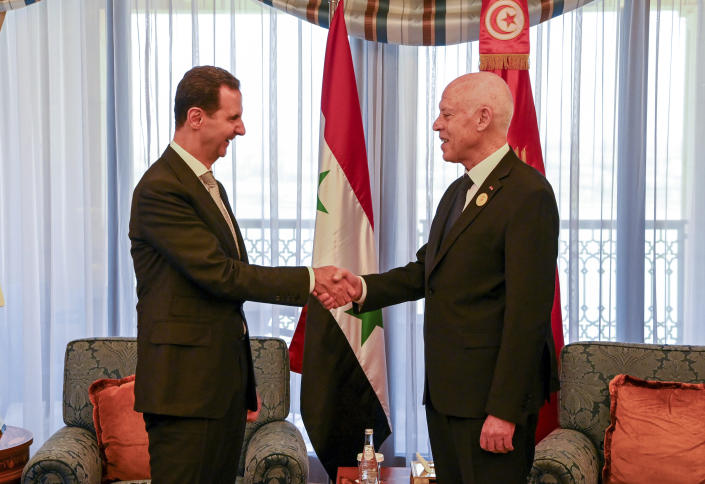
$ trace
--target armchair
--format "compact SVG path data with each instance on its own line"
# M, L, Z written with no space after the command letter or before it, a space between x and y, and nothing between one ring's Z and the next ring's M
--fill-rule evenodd
M534 484L598 483L604 463L604 433L610 421L610 400L608 384L616 374L625 373L642 379L694 383L705 382L705 347L599 342L579 342L564 346L561 355L559 411L560 428L555 430L537 445L534 462L529 481Z
M27 463L22 474L22 483L100 483L102 469L92 416L93 408L88 396L88 388L93 381L102 378L122 378L135 372L137 349L135 338L81 338L68 343L65 358L63 397L63 418L65 425L52 435ZM254 337L250 339L258 392L262 399L262 409L257 421L247 424L242 454L240 458L238 482L251 483L278 482L305 483L308 473L308 459L305 445L298 429L285 419L290 410L288 346L282 340L275 338Z

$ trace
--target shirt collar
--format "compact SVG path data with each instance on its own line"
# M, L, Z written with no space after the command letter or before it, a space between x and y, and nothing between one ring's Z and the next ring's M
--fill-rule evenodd
M170 143L170 145L183 160L191 169L195 174L199 178L205 173L209 171L203 164L192 155L179 145L173 140Z
M471 169L465 172L470 178L474 185L481 186L489 175L499 163L504 156L509 152L509 145L506 143L496 151L480 162Z

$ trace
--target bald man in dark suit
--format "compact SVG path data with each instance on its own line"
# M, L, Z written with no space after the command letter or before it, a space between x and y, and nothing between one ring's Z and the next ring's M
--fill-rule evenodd
M381 274L366 275L359 279L354 298L358 300L357 311L365 311L425 297L425 388L424 395L430 439L438 480L442 484L524 484L533 460L534 436L538 411L550 392L558 388L550 321L558 243L559 218L554 193L544 176L521 161L507 144L507 133L513 110L512 96L505 82L495 74L483 72L459 77L445 89L440 104L440 113L432 128L439 133L444 161L462 164L467 173L450 185L441 200L431 226L428 243L418 251L416 261Z

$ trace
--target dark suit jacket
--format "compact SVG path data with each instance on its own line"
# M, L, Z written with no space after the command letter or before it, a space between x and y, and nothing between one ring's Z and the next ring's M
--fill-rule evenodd
M550 389L557 388L556 361L550 321L554 291L559 223L556 201L551 187L543 175L522 162L511 150L490 174L443 241L439 240L460 179L452 184L442 198L431 226L428 243L418 251L416 261L382 274L364 276L368 290L362 311L425 297L425 319L424 326L426 381L424 403L430 398L434 408L447 415L471 418L483 418L488 414L520 424L531 414L538 411ZM476 203L481 193L488 196L486 203Z
M244 330L242 306L246 300L289 305L304 305L309 293L309 277L307 268L276 268L256 266L248 263L244 243L227 200L225 190L220 185L220 193L236 228L241 255L239 260L232 235L225 220L209 193L194 173L170 146L145 173L134 190L129 231L131 249L137 281L138 349L135 389L135 409L142 412L191 417L219 418L224 416L236 391L247 391L249 409L257 408L251 357L247 343L248 385L244 388L239 360L240 339L248 337Z

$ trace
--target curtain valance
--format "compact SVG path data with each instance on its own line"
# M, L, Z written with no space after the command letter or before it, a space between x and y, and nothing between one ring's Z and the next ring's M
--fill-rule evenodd
M0 0L0 31L5 20L6 11L13 9L21 8L25 6L34 3L41 0Z
M4 12L9 10L21 8L28 5L29 5L37 2L41 0L0 0L0 12Z
M482 0L345 0L345 19L349 34L372 41L409 45L447 45L477 40L479 33L479 25ZM329 24L329 9L328 0L259 0L261 2L323 27L327 28ZM530 24L535 25L591 2L593 0L528 0ZM513 0L505 0L506 8L511 8L517 3Z

